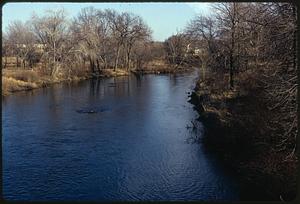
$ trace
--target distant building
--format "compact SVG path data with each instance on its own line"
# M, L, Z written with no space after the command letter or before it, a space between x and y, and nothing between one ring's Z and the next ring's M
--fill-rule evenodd
M202 52L203 54L205 50L204 48L200 48L200 47L195 45L195 43L189 43L186 48L186 55L188 54L192 54L194 56L198 56L202 54Z
M47 45L46 44L36 43L32 45L29 45L29 48L33 48L36 52L40 53L43 52ZM18 48L24 49L28 46L25 44L16 44L17 49Z
M37 44L33 44L33 47L37 49L45 49L46 48L46 44L36 43ZM16 44L16 47L19 48L25 48L28 46L25 44Z
M16 47L19 48L26 48L26 45L24 44L16 44Z
M45 49L46 48L46 44L34 44L34 47L40 49Z

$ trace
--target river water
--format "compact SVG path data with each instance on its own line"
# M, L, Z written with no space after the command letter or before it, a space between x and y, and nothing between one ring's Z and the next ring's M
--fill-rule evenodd
M186 74L129 76L77 82L57 84L50 87L27 92L17 93L2 99L3 187L4 200L26 200L33 201L52 200L119 201L148 200L189 201L195 200L204 201L220 200L225 201L239 200L239 192L237 183L233 175L214 158L200 143L195 141L195 136L201 137L201 128L193 131L191 122L198 116L192 105L188 103L188 93L193 89L198 72L194 71Z

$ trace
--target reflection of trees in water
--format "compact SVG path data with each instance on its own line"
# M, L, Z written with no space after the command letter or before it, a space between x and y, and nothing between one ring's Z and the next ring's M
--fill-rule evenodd
M50 114L49 118L50 117L54 119L48 124L49 126L50 127L54 127L51 129L55 129L58 128L61 123L62 118L63 120L64 113L64 109L63 105L64 101L61 99L65 97L65 91L66 89L62 86L64 85L56 85L58 86L53 86L46 89L45 96L49 95L49 107L50 111L46 113ZM49 117L48 116L45 116L45 117Z
M134 74L135 78L136 78L137 86L137 87L141 87L141 75L139 74Z
M127 91L129 97L130 94L130 76L127 76Z
M89 89L90 95L91 96L95 96L100 94L101 92L102 96L104 94L111 93L117 96L130 95L131 88L130 87L130 77L128 76L123 76L121 77L113 77L101 79L92 79L88 82L90 83L89 85L90 91Z
M141 87L142 83L142 76L138 74L137 74L132 75L119 77L114 77L103 79L91 79L89 82L89 88L90 96L95 96L101 92L102 91L104 91L103 95L107 91L114 94L114 95L121 96L125 95L130 96L130 95L132 91L135 87Z
M170 74L169 77L170 75L170 79L173 83L173 85L177 85L178 81L176 74Z
M129 96L130 94L130 77L128 76L121 76L119 77L114 77L114 82L111 90L113 90L115 95L118 96L122 96L126 95Z
M98 79L97 82L96 88L96 92L99 93L100 89L100 79Z
M90 80L90 95L93 96L95 95L95 83L96 83L94 79Z
M91 79L90 82L90 94L91 96L95 96L96 93L97 95L100 91L100 86L101 80L99 79Z
M2 101L3 105L6 105L7 103L7 97L3 96L2 97Z

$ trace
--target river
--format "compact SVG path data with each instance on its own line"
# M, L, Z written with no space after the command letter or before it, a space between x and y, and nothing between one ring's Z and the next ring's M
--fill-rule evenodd
M49 200L121 201L147 200L190 201L196 200L203 201L210 201L214 200L225 201L239 200L239 192L237 182L234 176L198 142L193 139L196 135L201 137L201 129L196 131L191 128L191 121L198 117L192 106L188 101L188 92L192 92L197 76L197 70L189 73L179 74L130 76L57 84L50 87L26 92L15 93L2 99L3 187L3 195L5 200L43 201Z

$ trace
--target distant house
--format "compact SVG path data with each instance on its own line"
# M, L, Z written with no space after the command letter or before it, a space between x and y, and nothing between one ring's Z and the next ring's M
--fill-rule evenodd
M16 47L19 48L26 48L26 45L24 44L16 44Z
M34 46L32 47L39 49L44 49L46 46L46 44L36 43L32 45ZM17 47L20 48L18 47L25 48L28 46L25 44L16 44Z
M186 51L187 53L191 51L192 50L191 45L191 43L189 43L186 47Z
M194 55L199 55L200 53L200 49L199 48L195 48L194 51Z
M43 52L46 47L46 44L39 43L35 43L34 45L33 43L33 49L34 47L35 51L39 52ZM19 48L25 48L28 46L25 44L16 44L16 47Z
M196 43L189 43L186 47L186 55L188 54L192 54L194 56L200 56L203 52L204 54L205 49L200 47L196 45L194 44Z
M34 44L34 47L40 49L45 49L46 48L46 44Z

